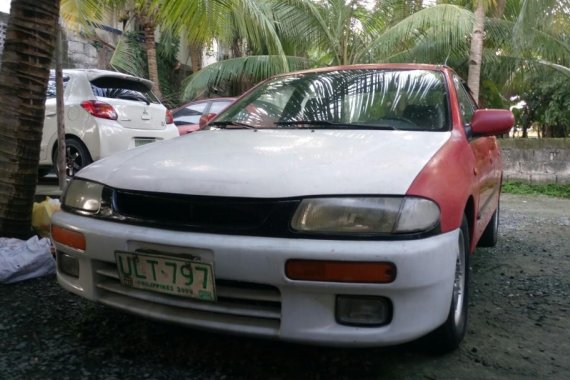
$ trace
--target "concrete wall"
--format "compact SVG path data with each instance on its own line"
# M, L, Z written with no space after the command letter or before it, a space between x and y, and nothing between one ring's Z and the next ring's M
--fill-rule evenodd
M570 139L511 139L498 139L503 153L504 167L504 180L517 181L528 183L553 183L570 184Z
M65 33L64 42L64 54L63 68L94 68L107 69L113 51L106 46L99 44L92 39L88 38L80 32L67 29ZM122 31L104 25L103 27L96 30L98 37L104 42L115 45ZM9 18L8 14L0 12L0 56L4 46L5 34Z

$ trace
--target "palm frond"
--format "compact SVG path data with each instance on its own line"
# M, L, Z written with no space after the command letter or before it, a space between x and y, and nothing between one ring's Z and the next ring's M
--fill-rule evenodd
M288 63L286 68L281 65L282 57L276 56L248 56L221 61L208 66L190 76L184 86L182 98L188 100L193 99L206 93L211 92L215 93L217 88L228 83L235 82L246 81L253 84L274 75L286 72L290 69L295 70L303 69L308 67L309 63L306 59L297 57L286 57Z
M141 50L137 42L132 39L129 39L128 35L122 35L112 56L110 62L111 67L116 70L135 76L144 78L148 77L148 71L145 58L141 54Z
M413 14L387 30L372 41L367 49L360 54L361 58L367 53L377 61L384 61L386 56L391 56L408 48L418 36L425 34L439 39L434 46L443 49L436 54L445 54L454 49L459 45L464 44L471 34L474 17L473 13L461 7L447 4L434 5Z
M60 15L66 27L75 30L82 28L91 28L102 22L105 14L110 8L106 6L106 4L96 0L61 0L60 9Z

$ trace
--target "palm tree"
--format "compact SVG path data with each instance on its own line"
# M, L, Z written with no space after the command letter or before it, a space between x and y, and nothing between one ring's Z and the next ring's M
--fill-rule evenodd
M243 0L226 7L222 4L215 10L221 13L213 19L226 21L219 26L219 22L209 24L210 32L195 36L189 35L190 38L210 38L214 34L222 41L232 40L236 35L244 39L252 55L241 57L237 57L210 65L192 76L186 89L184 96L190 98L202 92L204 88L217 87L226 82L247 78L257 81L281 72L307 67L311 65L338 65L356 63L361 51L365 49L372 36L385 27L384 18L380 17L382 10L371 12L365 8L362 1L329 0L318 2L307 0L292 0L280 2L270 0L256 1ZM195 13L188 12L186 18L175 16L176 21L186 20L185 24L209 17L207 13L199 18L198 14L203 10L198 9ZM177 0L168 0L163 9L171 9L171 13L178 9Z
M522 67L551 65L568 66L567 42L561 37L562 33L552 34L542 25L531 23L530 12L539 13L545 17L539 17L543 22L557 2L553 0L477 0L473 9L474 0L457 0L439 1L436 5L420 9L419 3L408 0L380 0L372 11L361 12L362 5L360 1L325 0L318 2L307 0L291 0L284 2L265 0L257 3L272 3L271 8L259 5L259 9L272 9L264 18L277 24L274 29L281 41L294 40L298 47L297 51L286 51L287 42L282 42L283 51L290 54L288 58L289 66L281 65L267 54L238 58L221 62L207 67L192 76L186 89L186 96L190 97L209 87L216 87L221 83L253 75L257 79L304 64L325 65L353 63L414 61L418 62L447 63L457 68L464 74L470 73L470 88L478 98L481 68L487 76L494 72L501 74L503 82L506 70L518 70ZM167 0L174 19L182 20L176 12L183 0ZM187 20L200 17L187 9ZM213 17L209 20L228 20L228 17ZM529 34L535 36L531 39L520 37ZM493 17L485 18L485 10ZM525 47L517 52L516 46ZM555 49L557 42L562 49ZM307 52L299 57L299 51ZM257 45L253 39L251 46Z
M485 0L477 0L476 2L475 17L473 25L473 31L471 35L471 44L469 56L469 71L467 83L472 95L477 103L479 99L480 77L483 52L483 42L485 30L484 28L485 22Z
M148 75L153 84L153 93L160 99L162 99L162 93L160 87L157 58L155 35L156 31L156 14L157 10L150 0L136 1L135 11L138 17L142 22L144 32L146 52L147 52Z
M30 236L31 214L37 178L45 101L49 72L55 45L59 12L59 0L46 0L39 2L35 0L13 0L11 4L11 14L7 29L0 73L0 236L26 238Z

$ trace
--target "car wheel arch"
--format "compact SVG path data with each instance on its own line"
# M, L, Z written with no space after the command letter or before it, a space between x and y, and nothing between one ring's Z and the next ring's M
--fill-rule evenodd
M91 161L93 161L91 151L90 153L89 149L85 143L77 136L73 134L65 134L65 139L72 139L76 141L82 145L88 154ZM56 164L57 155L58 149L58 139L56 139L52 147L52 155L51 153L52 160L54 167Z

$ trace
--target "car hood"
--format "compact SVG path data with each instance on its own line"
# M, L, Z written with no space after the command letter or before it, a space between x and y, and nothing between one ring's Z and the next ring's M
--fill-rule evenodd
M373 131L369 130L216 130L195 132L175 139L151 144L115 155L96 162L80 172L77 176L100 182L116 188L171 193L218 196L276 198L309 195L358 194L405 194L412 182L428 161L450 137L450 132Z

